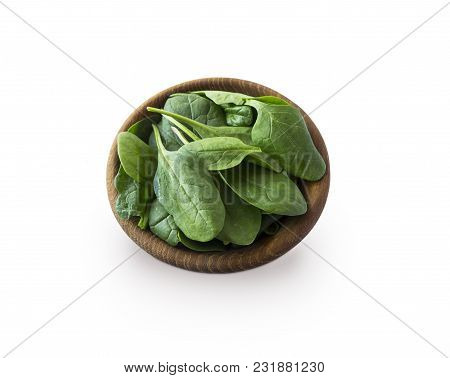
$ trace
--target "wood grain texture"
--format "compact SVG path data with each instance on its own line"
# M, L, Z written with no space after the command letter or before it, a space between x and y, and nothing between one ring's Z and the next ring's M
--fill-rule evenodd
M118 132L126 131L133 124L149 115L146 110L147 106L161 108L169 96L174 93L185 92L197 90L219 90L244 93L253 96L272 95L280 97L288 101L302 112L315 145L325 160L327 167L326 175L318 182L303 182L301 189L308 203L308 212L301 216L283 218L281 227L278 233L273 236L263 236L253 244L249 246L225 252L204 253L194 252L182 247L172 247L154 235L148 230L138 229L136 220L122 220L115 211L115 202L117 194L113 182L119 166L116 138L113 143L108 157L106 183L110 205L117 220L123 229L132 240L144 250L153 256L165 262L183 269L201 272L218 273L235 272L253 268L267 263L279 257L294 247L306 236L316 223L325 205L329 189L330 179L330 165L326 146L319 131L311 119L294 103L282 95L271 89L256 83L238 79L226 78L205 78L182 83L169 88L153 96L136 109L126 120Z

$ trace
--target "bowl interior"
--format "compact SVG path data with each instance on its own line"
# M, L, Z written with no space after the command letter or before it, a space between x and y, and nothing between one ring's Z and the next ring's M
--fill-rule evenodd
M310 118L294 103L282 95L271 89L255 83L239 79L223 78L209 78L185 82L169 88L151 97L135 110L126 120L118 132L126 131L131 125L147 116L146 106L161 108L169 96L174 93L202 90L219 90L244 93L252 96L273 95L285 99L302 112L314 143L326 162L327 168L326 174L320 181L312 182L302 181L299 185L308 203L308 210L306 214L294 217L284 217L281 221L282 227L274 236L263 236L257 239L252 245L223 252L214 252L208 253L191 251L181 246L172 247L154 235L148 230L141 230L134 219L126 220L119 218L115 210L115 202L117 194L113 182L120 163L117 154L117 143L115 138L110 151L107 166L107 188L110 205L117 220L123 229L132 240L144 250L160 260L181 268L195 271L215 273L232 272L253 268L271 261L287 252L302 240L309 232L317 221L324 207L328 194L330 178L329 160L327 150L319 131Z

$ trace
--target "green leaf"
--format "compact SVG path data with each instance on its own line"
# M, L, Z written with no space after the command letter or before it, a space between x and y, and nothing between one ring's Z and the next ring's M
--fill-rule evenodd
M214 252L225 251L226 249L222 242L216 239L206 242L201 242L190 239L180 231L178 237L182 244L186 247L194 251L201 252Z
M193 92L190 92L200 95L204 96L208 98L218 105L230 104L231 103L237 105L243 105L246 98L247 99L252 97L250 96L239 93L220 91L197 91Z
M150 182L138 183L128 176L121 165L113 183L118 191L118 195L116 199L116 211L119 216L124 219L128 219L133 216L140 216L141 218L139 225L142 228L146 228L147 207L151 194Z
M149 225L149 212L148 210L150 206L147 203L141 215L141 217L138 223L138 227L142 229L147 229Z
M116 199L116 209L117 213L120 217L124 219L128 219L133 216L141 216L142 206L140 202L140 198L138 190L138 186L136 182L129 177L123 170L121 172L120 169L115 179L120 181L120 186L122 190L119 193ZM124 179L118 176L124 175L131 180L126 184Z
M133 134L128 132L123 132L118 135L118 153L120 161L126 173L136 181L141 182L152 179L155 173L157 165L157 156L150 146L141 140L140 138Z
M301 192L295 183L286 175L282 173L278 173L252 164L241 164L240 166L219 172L223 179L231 189L245 201L267 213L292 216L304 214L307 210L307 204Z
M256 100L260 102L268 104L281 105L290 105L288 102L278 97L274 96L261 96L259 97L254 97L253 100Z
M127 131L135 135L140 138L143 142L148 143L150 147L154 152L155 156L157 156L157 149L154 137L151 119L146 118L137 122L130 127ZM122 165L119 166L122 167Z
M128 176L122 166L119 166L119 169L117 174L114 179L114 185L116 189L119 193L123 193L130 189L134 184L136 182L129 176Z
M165 146L169 151L175 151L179 149L182 145L183 144L179 141L177 137L173 132L170 124L167 120L165 121L162 119L157 125L158 128Z
M125 194L119 194L116 200L116 210L118 215L123 219L128 219L133 216L140 216L142 210L139 208L138 197L136 191Z
M250 245L256 238L260 229L261 221L261 211L255 207L245 202L237 195L221 180L219 180L219 188L223 202L225 206L225 222L222 231L218 234L217 238L225 244L231 243L239 245Z
M127 131L139 137L142 141L147 142L148 140L150 148L154 151L155 156L157 156L157 150L154 137L152 133L152 121L147 118L139 121L132 125ZM124 180L124 184L126 187L129 183L129 180L133 180L124 172L122 165L120 165L118 173L115 179L114 185L119 192L123 191L122 187L120 182L117 182L117 180Z
M250 163L258 165L265 168L270 169L278 173L283 171L283 168L277 160L268 154L267 154L263 152L256 152L258 153L253 153L249 155L246 159Z
M178 227L188 238L199 241L210 241L220 232L223 227L225 216L225 210L218 191L209 172L191 157L176 151L167 151L162 144L158 129L154 126L154 131L158 148L158 165L156 182L158 199L166 210L172 215Z
M203 161L205 163L208 170L221 170L233 167L241 163L242 160L249 154L262 151L258 147L250 146L245 144L239 139L231 137L214 137L212 138L202 139L185 145L178 151L181 153L190 153L196 158Z
M182 115L191 119L207 125L218 126L225 124L225 116L222 108L210 100L196 94L190 93L183 94L173 94L167 101L164 109Z
M174 94L167 100L164 106L164 110L182 115L190 119L195 120L204 124L214 126L226 125L225 115L223 109L212 101L196 94L188 93L183 93L181 94ZM169 120L163 118L161 122L160 129L161 133L166 149L171 150L177 150L182 145L174 134L171 129L172 125Z
M225 113L227 125L240 127L251 126L253 122L253 111L251 107L246 105L236 106L227 106L223 105Z
M257 111L258 115L252 130L252 137L253 143L260 147L264 152L269 154L279 161L289 174L311 181L319 180L325 173L326 167L324 160L314 145L304 120L299 110L289 105L269 103L253 100L246 100L246 104L254 107Z
M141 120L132 125L127 131L135 135L140 138L143 142L147 143L149 139L152 132L152 120L148 118L145 118Z
M152 232L160 238L165 241L169 244L173 246L177 245L179 241L178 234L179 230L174 220L172 214L171 216L157 198L152 203L150 207L149 225Z
M201 242L190 239L180 231L173 218L157 199L152 204L150 210L150 230L157 236L171 245L176 246L181 241L183 245L192 250L202 252L221 251L225 250L223 243L215 239L207 242Z
M174 125L176 127L172 127L172 130L176 129L179 131L181 130L187 136L193 140L197 140L202 139L198 136L186 126L172 117L169 116L164 114L163 117L164 118L171 122L170 123Z
M155 138L155 134L153 133L151 133L149 137L148 142L150 148L156 155L157 157L158 151L157 146ZM153 129L152 130L153 132Z
M143 178L138 182L128 175L121 163L114 183L118 193L116 201L116 210L119 216L124 219L128 219L133 216L139 216L138 228L145 229L148 227L148 215L149 201L153 198L152 182L154 173L156 170L156 163L157 151L155 146L148 146L152 152L152 158L148 164L143 162L139 164L147 165L146 177ZM140 139L144 144L151 139L152 131L150 119L146 118L135 123L126 132ZM142 146L142 142L137 144ZM148 148L142 147L146 150Z
M157 113L164 115L169 116L192 127L202 138L208 138L225 136L232 137L240 138L243 142L248 144L251 143L251 132L252 128L248 127L217 126L209 126L181 115L164 110L151 107L147 107L147 111Z

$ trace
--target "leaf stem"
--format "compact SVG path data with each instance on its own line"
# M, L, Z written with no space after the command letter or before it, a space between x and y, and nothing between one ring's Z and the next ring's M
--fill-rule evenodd
M171 128L175 135L179 138L181 142L185 145L190 143L183 135L180 130L175 127L171 127Z
M185 126L183 124L172 117L167 115L163 115L163 116L176 126L176 127L182 131L187 135L193 140L199 140L200 138Z
M160 133L158 127L154 124L152 124L153 130L154 130L155 138L156 143L159 150L160 148L161 152L167 152L167 151L164 146L161 139Z

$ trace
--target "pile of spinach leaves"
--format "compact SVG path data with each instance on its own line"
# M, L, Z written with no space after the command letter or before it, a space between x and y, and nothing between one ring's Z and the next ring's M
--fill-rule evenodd
M280 217L301 215L307 212L307 203L296 183L297 178L312 181L321 179L326 170L325 162L315 147L301 113L282 99L273 96L253 97L238 93L218 91L199 91L171 95L162 109L148 107L149 112L161 115L161 120L157 123L149 117L138 122L117 137L120 166L114 183L117 190L116 211L121 218L139 217L138 226L143 229L147 229L172 246L181 244L190 249L201 252L220 251L251 244L262 234L272 235L278 231Z

